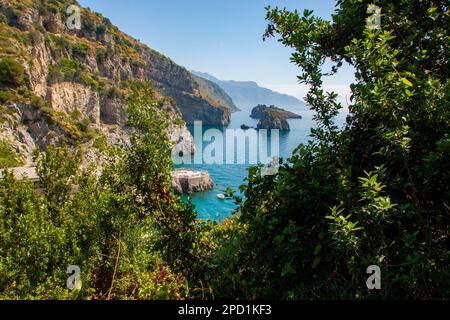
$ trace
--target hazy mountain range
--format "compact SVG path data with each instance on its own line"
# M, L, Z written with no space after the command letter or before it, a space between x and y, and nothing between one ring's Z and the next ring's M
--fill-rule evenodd
M237 107L244 110L252 108L260 104L273 105L283 108L307 108L306 104L302 101L292 96L276 92L266 88L260 87L256 82L250 81L228 81L220 80L210 74L196 71L191 71L196 76L201 77L217 84L230 96Z
M239 110L230 96L216 83L202 77L197 76L194 74L192 74L194 81L198 84L200 93L202 97L208 101L211 105L219 107L219 108L224 107L228 108L232 112L240 111Z

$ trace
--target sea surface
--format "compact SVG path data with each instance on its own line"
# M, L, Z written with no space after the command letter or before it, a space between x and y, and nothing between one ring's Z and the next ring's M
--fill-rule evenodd
M248 141L245 147L235 148L234 152L237 160L237 155L244 153L246 157L245 164L184 164L175 166L176 169L185 168L195 170L205 170L209 172L215 184L215 188L209 191L197 193L188 196L184 194L183 199L191 198L201 219L207 219L220 220L224 218L230 217L231 213L236 207L232 200L222 200L217 197L218 194L223 193L226 188L231 188L239 193L239 186L245 183L245 178L247 177L248 169L251 165L249 156L250 147ZM288 110L301 115L303 119L288 119L291 129L289 132L280 132L279 137L279 156L285 159L291 156L292 152L299 144L307 142L310 138L310 129L316 125L313 119L313 111L306 108L285 108ZM251 109L247 109L232 114L230 126L224 128L220 127L203 127L203 133L210 129L217 129L224 133L224 137L226 137L225 130L230 129L240 130L242 123L252 127L256 127L258 120L250 118ZM337 117L337 122L342 125L345 120L346 113L343 113ZM204 154L212 153L207 150L208 142L203 141L203 150L208 151ZM271 146L270 141L270 135L267 139L269 147L265 146L268 150L268 155L270 155ZM194 136L194 128L193 126L188 128ZM258 148L264 145L264 140L261 145L258 145ZM226 152L224 151L224 159L226 159ZM224 139L224 144L226 143L226 139ZM199 149L199 143L196 148Z

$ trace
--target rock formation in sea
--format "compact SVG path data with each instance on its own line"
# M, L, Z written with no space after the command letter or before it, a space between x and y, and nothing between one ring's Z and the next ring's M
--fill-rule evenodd
M268 113L264 115L264 117L258 122L257 127L257 129L277 129L281 131L289 131L290 129L289 123L285 117L280 116L270 113Z
M290 127L287 119L301 119L302 117L294 113L274 106L259 105L252 109L251 118L260 119L256 129L277 129L283 131L289 131Z
M257 106L253 108L250 116L251 118L260 119L264 118L266 112L267 113L268 112L287 119L302 119L302 116L286 110L276 107L272 105L271 106L261 105L257 105Z

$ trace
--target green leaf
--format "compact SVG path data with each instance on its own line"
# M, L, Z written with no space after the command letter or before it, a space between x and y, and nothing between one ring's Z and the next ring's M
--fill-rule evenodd
M318 265L320 263L321 259L320 257L316 257L313 262L312 264L312 268L315 269Z
M314 255L316 256L320 253L322 248L321 244L319 244L315 247L314 251Z
M406 85L410 87L414 86L413 85L407 78L401 78L401 81Z
M283 277L287 276L291 274L295 274L296 273L295 269L292 267L291 260L284 265L281 275Z

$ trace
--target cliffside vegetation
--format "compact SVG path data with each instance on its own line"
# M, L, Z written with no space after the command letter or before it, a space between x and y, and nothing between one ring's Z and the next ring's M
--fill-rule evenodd
M194 74L193 73L193 78L197 83L199 87L200 94L212 104L218 108L226 109L229 112L234 112L239 110L234 103L231 97L218 85L213 82L203 78Z
M144 83L128 100L129 124L134 127L130 146L108 148L109 160L99 178L93 172L95 165L81 170L82 152L63 147L50 146L45 153L38 155L38 173L44 194L38 194L32 182L18 181L8 171L4 171L0 183L0 299L182 299L191 296L189 283L201 276L198 272L201 262L201 251L207 245L201 242L200 226L192 206L184 203L170 191L171 145L164 131L167 125L167 115L163 116L156 107L155 91ZM81 290L69 291L66 286L67 268L70 264L81 266L82 278Z
M5 168L13 167L17 167L23 164L23 160L13 149L9 141L5 140L0 140L0 169Z
M100 136L106 136L109 143L129 139L124 129L126 100L133 88L134 83L149 81L157 92L161 108L171 111L169 135L178 128L184 129L184 141L192 139L186 128L186 122L192 122L194 118L209 124L223 125L228 123L230 110L220 100L212 98L209 91L200 92L200 87L188 71L164 56L122 32L103 16L81 7L81 25L80 30L66 27L66 21L69 17L67 10L71 4L79 5L74 0L45 0L35 1L18 0L0 3L0 130L30 163L32 150L36 147L44 148L53 140L68 139L71 144L88 144ZM110 126L116 126L118 130L110 133ZM77 120L71 116L78 112ZM49 139L53 131L55 139Z
M270 113L274 115L274 116L281 117L287 119L299 119L303 118L301 116L294 113L275 106L273 105L269 106L263 105L257 105L257 106L253 108L250 116L255 119L259 119L264 118L265 114Z
M5 87L18 87L24 83L25 75L25 70L21 64L14 60L9 58L4 59L0 60L0 84Z

